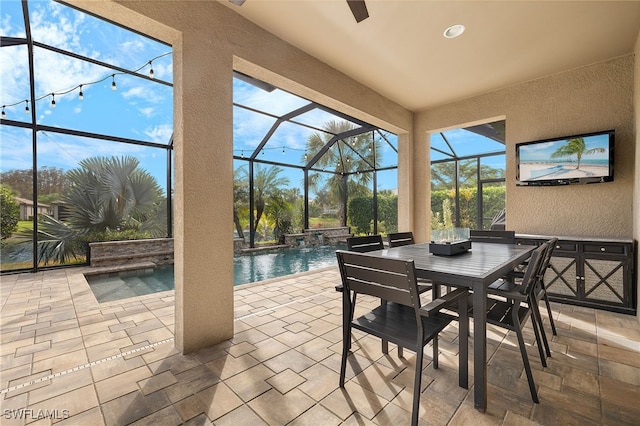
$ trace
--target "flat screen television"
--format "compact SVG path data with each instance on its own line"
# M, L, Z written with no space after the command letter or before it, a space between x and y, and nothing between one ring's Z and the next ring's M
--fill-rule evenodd
M516 185L521 186L538 186L580 184L611 182L614 178L614 152L615 130L608 130L592 133L575 135L516 144Z

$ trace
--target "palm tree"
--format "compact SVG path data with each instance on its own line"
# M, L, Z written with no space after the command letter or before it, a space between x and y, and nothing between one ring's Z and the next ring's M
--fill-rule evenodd
M586 150L586 144L583 138L573 138L568 140L566 144L558 148L555 152L551 154L551 158L555 158L570 157L576 154L577 158L577 162L576 171L580 168L581 159L583 155L590 155L596 153L603 153L607 151L604 148L598 147Z
M167 231L166 210L166 200L155 178L146 171L138 168L139 162L135 157L126 156L121 158L94 157L83 160L79 163L80 167L67 172L67 179L70 183L68 191L62 196L62 200L69 206L69 221L66 223L46 215L39 215L38 234L39 262L47 263L55 259L63 263L72 258L77 258L81 254L80 241L90 240L97 241L104 237L106 233L128 232L128 235L155 237L166 235Z
M234 184L233 188L234 192L233 213L235 229L238 236L244 240L244 232L240 217L241 213L244 217L248 216L249 182L248 184L246 168L243 166L234 169Z
M281 167L276 166L266 167L262 167L258 164L255 164L254 177L253 193L255 216L255 221L251 232L255 235L262 217L268 205L283 197L283 187L289 186L289 178L280 176L283 171ZM237 169L238 173L237 178L240 181L249 182L248 171L243 167Z
M322 172L309 173L309 188L319 193L324 191L329 195L332 202L338 204L338 213L342 226L346 226L347 219L346 214L346 205L347 195L362 195L371 193L370 186L372 179L372 173L359 173L359 171L372 170L375 163L379 163L380 157L377 146L373 140L371 131L350 137L346 140L339 140L312 166L317 169L321 168L331 173L330 178L325 178ZM309 137L307 141L306 151L311 153L318 152L336 135L355 129L357 127L348 121L332 121L325 122L323 128L327 133L316 132ZM344 177L348 177L345 194Z

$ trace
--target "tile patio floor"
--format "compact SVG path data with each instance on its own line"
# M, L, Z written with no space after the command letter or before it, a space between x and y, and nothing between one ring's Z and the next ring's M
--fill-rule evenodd
M333 290L340 277L336 268L235 288L235 335L234 339L190 355L182 355L173 348L174 296L172 291L98 305L79 268L70 269L1 277L0 424L121 425L127 424L180 425L400 425L409 424L414 355L407 350L401 360L395 350L383 357L378 339L363 337L354 343L345 390L338 388L341 341L340 295ZM636 317L556 304L554 313L560 334L552 341L553 354L546 369L541 367L535 346L529 349L541 403L532 404L515 336L489 326L488 411L483 414L473 409L473 391L457 387L457 326L451 325L441 336L441 369L433 370L428 349L424 365L421 420L424 425L640 424L640 325ZM530 328L526 337L530 343L534 337ZM365 304L378 304L377 300L367 300Z

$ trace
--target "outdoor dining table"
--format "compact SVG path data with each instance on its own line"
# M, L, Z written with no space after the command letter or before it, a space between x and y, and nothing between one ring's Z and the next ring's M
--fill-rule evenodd
M435 255L429 252L429 243L414 244L374 251L367 254L406 260L414 260L417 277L431 280L435 284L469 288L473 294L473 330L474 348L473 352L474 386L474 405L477 410L485 412L487 404L487 348L486 335L487 287L501 277L529 258L536 246L509 244L473 242L471 249L467 252L449 256Z

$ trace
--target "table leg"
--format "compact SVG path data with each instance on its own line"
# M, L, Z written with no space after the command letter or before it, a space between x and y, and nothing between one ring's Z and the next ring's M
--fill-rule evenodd
M474 406L478 411L485 412L487 405L487 364L486 319L487 302L486 299L486 289L482 284L473 289L474 349Z

